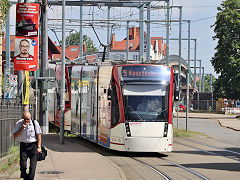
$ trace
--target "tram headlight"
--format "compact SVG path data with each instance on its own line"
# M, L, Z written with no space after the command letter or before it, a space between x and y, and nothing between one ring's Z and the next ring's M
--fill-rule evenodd
M125 123L126 133L128 137L131 136L130 128L129 123Z

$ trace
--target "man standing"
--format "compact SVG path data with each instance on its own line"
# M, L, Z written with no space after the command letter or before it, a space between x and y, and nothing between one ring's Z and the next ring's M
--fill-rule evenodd
M14 138L17 138L20 143L20 164L21 178L24 178L24 180L33 180L35 175L35 171L37 163L37 153L41 153L41 134L42 134L39 123L36 121L32 121L30 112L26 111L23 114L23 119L21 119L17 122L13 132L14 136ZM27 174L26 169L27 171L27 157L28 159L29 157L30 161L29 173ZM33 124L33 123L35 123L35 129Z

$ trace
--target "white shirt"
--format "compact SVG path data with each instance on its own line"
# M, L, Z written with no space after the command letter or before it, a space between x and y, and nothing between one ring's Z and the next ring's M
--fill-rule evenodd
M33 121L31 120L29 124L23 129L21 133L17 138L17 139L19 142L30 143L35 142L37 141L35 133L34 124L33 126ZM24 119L20 119L16 124L14 129L13 132L14 133L18 132L19 130L22 126ZM42 132L39 124L38 121L35 120L34 122L35 122L36 133L37 135L42 134Z

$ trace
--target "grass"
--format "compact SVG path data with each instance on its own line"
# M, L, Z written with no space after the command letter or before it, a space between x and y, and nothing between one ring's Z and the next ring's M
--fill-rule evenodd
M187 131L183 129L179 129L175 128L173 130L173 136L176 137L185 137L200 136L207 136L206 134L194 131L187 130Z
M56 126L51 123L49 123L49 132L51 133L60 135L60 128ZM72 133L68 131L65 131L64 136L67 137L77 137L77 135Z
M12 155L14 156L12 156L8 159L8 163L2 166L0 166L0 173L1 171L4 172L9 170L13 167L12 166L19 162L20 159L19 154L19 147L17 146L11 146L8 151L7 155ZM17 154L17 155L13 155L15 154Z

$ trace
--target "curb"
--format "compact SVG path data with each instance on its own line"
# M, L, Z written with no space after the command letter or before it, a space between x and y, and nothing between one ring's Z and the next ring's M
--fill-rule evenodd
M219 124L223 127L225 127L236 131L240 131L240 130L232 127L228 126L222 124L221 120L218 120Z
M9 159L13 158L17 158L15 157L19 155L19 152L16 152L16 153L5 156L2 158L0 158L0 167L8 164Z
M101 156L105 159L117 169L121 177L121 180L127 180L127 179L124 172L123 171L119 166L114 163L109 159L99 154Z

